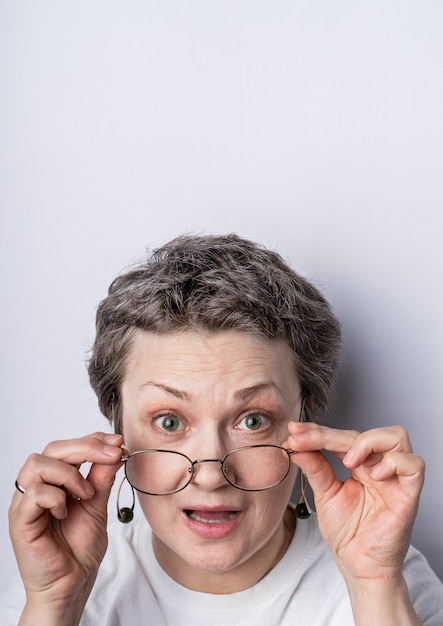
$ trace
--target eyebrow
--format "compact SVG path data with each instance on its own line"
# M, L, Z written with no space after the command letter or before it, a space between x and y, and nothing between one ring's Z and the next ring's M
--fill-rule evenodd
M186 392L164 384L152 381L148 381L140 387L154 386L175 397L179 399L189 401L191 400L191 396Z
M233 398L236 400L246 400L253 396L270 389L274 389L279 393L281 393L279 388L273 381L269 381L234 391ZM164 384L152 381L148 381L141 386L143 387L152 386L156 387L173 396L181 400L191 401L192 395L183 390L178 389Z
M259 384L244 388L239 390L234 393L234 399L245 400L249 399L250 397L258 394L263 391L267 391L271 389L275 390L281 394L279 387L272 381L267 382L259 383Z

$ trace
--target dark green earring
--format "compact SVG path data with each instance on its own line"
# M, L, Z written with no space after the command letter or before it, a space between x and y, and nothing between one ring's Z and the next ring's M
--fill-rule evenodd
M298 519L306 519L312 514L312 510L307 500L305 491L306 489L307 479L303 472L300 469L299 473L300 485L300 491L301 493L300 498L295 508L295 514Z
M131 484L132 498L132 503L131 507L125 507L121 508L119 503L120 497L120 493L123 485L126 479L126 475L122 481L119 487L117 497L117 516L118 520L122 523L128 523L132 521L134 516L135 500L135 494L133 488Z
M295 514L298 519L306 519L312 514L312 510L307 500L305 491L306 489L307 479L303 472L299 469L300 493L300 497L298 502L295 508ZM303 387L302 392L302 401L299 419L300 423L305 421L305 414L304 412L306 400L308 393L307 387Z

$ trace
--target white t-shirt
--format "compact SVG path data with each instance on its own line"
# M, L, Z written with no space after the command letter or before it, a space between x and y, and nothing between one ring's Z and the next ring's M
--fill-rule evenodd
M153 553L150 527L143 517L127 525L115 524L109 530L109 547L98 574L97 580L82 617L81 626L210 626L298 626L353 626L354 622L346 587L328 549L321 538L317 527L316 516L312 516L305 520L298 520L296 533L285 555L265 577L251 588L234 594L218 595L192 591L175 582L160 567ZM406 560L404 570L413 604L424 626L443 626L443 586L420 553L411 547ZM16 581L1 597L0 622L1 626L16 626L24 603L24 593L20 581Z

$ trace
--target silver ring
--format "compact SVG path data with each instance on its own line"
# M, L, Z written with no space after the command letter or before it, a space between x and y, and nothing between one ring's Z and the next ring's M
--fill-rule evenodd
M20 493L24 494L26 490L19 484L17 480L15 480L15 487Z

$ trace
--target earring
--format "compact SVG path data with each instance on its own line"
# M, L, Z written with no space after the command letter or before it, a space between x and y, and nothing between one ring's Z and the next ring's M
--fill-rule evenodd
M312 510L307 500L305 491L306 489L307 480L305 474L299 469L300 494L301 494L298 502L295 508L295 514L298 519L306 519L312 514ZM305 421L305 412L306 397L308 393L307 388L303 386L302 393L302 400L299 419L300 423Z
M305 388L303 388L302 393L302 400L301 405L299 418L299 422L305 422L305 410L306 398L307 392Z
M130 485L132 493L132 503L131 507L125 507L121 508L119 503L120 497L120 493L123 485L126 479L126 475L122 481L119 487L117 497L117 516L118 520L122 523L128 523L132 521L134 516L135 500L135 494L132 485Z
M300 481L300 491L301 493L300 498L295 508L295 514L298 519L304 519L308 518L311 514L312 510L307 500L305 492L307 481L306 477L300 469L299 473Z
M113 427L115 428L115 404L117 400L116 393L115 391L112 391L110 399L111 413L111 414L107 416Z

